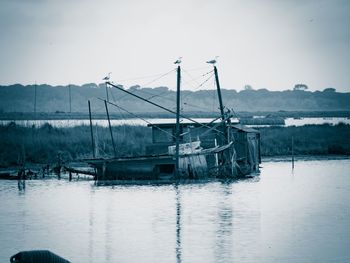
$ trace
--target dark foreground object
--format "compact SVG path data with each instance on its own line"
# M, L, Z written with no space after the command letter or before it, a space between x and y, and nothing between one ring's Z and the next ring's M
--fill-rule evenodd
M47 250L34 250L32 251L23 251L16 254L11 257L10 260L11 263L70 263L70 261L66 260L63 258Z

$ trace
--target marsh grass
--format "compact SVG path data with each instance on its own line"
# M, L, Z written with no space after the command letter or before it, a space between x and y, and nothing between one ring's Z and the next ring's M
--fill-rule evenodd
M40 127L32 127L30 128L16 125L12 123L6 126L0 126L0 166L19 165L25 152L26 161L34 163L51 163L56 161L59 154L64 161L68 161L92 157L92 148L90 126L79 126L71 128L54 128L50 124L46 124ZM145 154L145 146L151 142L151 131L149 127L124 125L113 127L113 134L116 146L117 156L133 156ZM109 129L103 127L97 126L93 128L96 149L100 157L106 157L113 155L113 149Z
M345 155L350 155L350 125L341 123L333 126L329 124L319 125L308 125L296 127L297 126L285 127L273 127L259 128L261 135L261 152L263 156L273 156L292 155L292 136L294 140L294 155L326 155L330 154Z
M26 161L34 163L52 163L57 161L59 154L64 161L69 161L92 157L92 151L90 130L90 126L80 126L68 128L56 128L48 124L38 127L24 127L11 123L5 126L0 126L0 166L6 166L17 165L21 163L22 157L25 153ZM326 155L331 154L346 155L350 155L350 125L342 124L333 126L326 124L324 125L309 125L298 127L273 127L259 128L261 135L261 152L263 156L282 156L291 154L291 146L292 136L294 139L294 155ZM122 125L113 127L113 134L116 146L117 156L137 156L145 154L146 145L151 143L152 139L151 128L143 126ZM109 129L99 126L94 126L93 131L99 157L113 157L113 150Z

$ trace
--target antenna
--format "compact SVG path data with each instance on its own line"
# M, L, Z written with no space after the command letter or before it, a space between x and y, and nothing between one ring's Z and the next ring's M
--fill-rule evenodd
M35 80L34 91L34 113L36 117L36 111L37 97L37 84Z
M68 85L69 89L69 113L71 113L71 85L70 84Z

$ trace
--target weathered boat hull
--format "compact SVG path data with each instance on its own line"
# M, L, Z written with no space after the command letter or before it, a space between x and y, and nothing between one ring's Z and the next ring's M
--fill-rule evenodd
M0 173L0 180L16 180L20 178L16 175L11 175L11 173L7 172L4 172Z
M94 159L87 162L97 169L97 179L100 180L170 180L175 179L175 160L173 155L165 155L163 156L151 156L130 158L110 159ZM179 157L179 177L191 179L202 178L206 177L207 171L208 170L205 156L201 155L191 155L187 156Z
M258 167L245 163L236 162L233 154L232 161L226 164L213 164L212 159L215 159L217 154L231 153L229 148L225 148L223 152L221 147L214 150L196 154L191 154L180 156L179 161L179 173L175 175L175 160L173 155L149 156L131 158L101 159L93 159L86 161L96 169L97 180L102 181L106 180L133 181L137 181L148 180L169 182L179 180L203 180L213 178L234 178L243 177L253 172L258 172Z

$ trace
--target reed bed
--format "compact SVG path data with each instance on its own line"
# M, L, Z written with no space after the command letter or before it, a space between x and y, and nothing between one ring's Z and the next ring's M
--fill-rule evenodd
M90 126L79 126L71 128L55 128L48 124L38 127L24 127L12 123L8 125L0 126L0 166L5 167L14 165L18 165L23 161L23 155L27 162L36 163L51 163L56 162L59 156L64 161L72 161L92 157L92 148L90 130ZM350 155L350 125L342 124L333 126L326 124L324 125L309 125L298 127L269 127L259 128L261 135L261 150L262 156L279 156L290 155L292 152L292 136L294 140L294 155L327 155L331 154L344 155ZM150 127L140 126L123 125L113 127L113 136L115 141L117 156L135 156L145 154L146 145L151 143L152 136ZM96 142L97 156L102 157L113 157L113 149L109 129L98 126L94 126L93 130L95 142Z
M350 125L341 123L333 126L329 124L319 125L308 125L296 127L297 126L285 127L269 127L259 128L261 136L261 152L262 156L277 156L292 155L292 137L294 142L294 155L330 155L334 154L339 155L350 155L350 140L349 136L350 132Z

